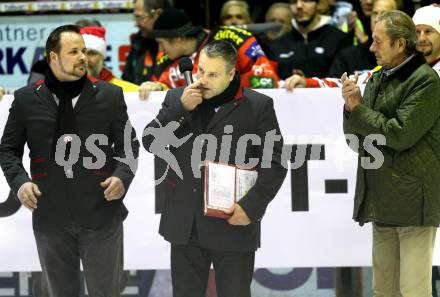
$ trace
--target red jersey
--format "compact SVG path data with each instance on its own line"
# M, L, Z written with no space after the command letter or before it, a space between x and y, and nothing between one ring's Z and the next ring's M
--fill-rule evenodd
M236 48L238 54L236 68L241 76L243 86L250 88L276 88L278 85L279 78L273 66L261 48L255 37L248 31L236 27L222 26L211 32L205 31L205 36L202 42L198 46L197 51L190 56L194 66L193 75L196 79L197 75L199 54L203 47L209 42L213 40L225 40L231 42ZM162 83L172 88L187 86L183 75L179 70L179 59L171 62L167 59L163 57L156 62L158 72L152 80Z

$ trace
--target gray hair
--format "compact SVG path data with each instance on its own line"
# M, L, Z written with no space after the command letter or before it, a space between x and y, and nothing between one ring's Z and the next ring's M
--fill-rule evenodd
M392 44L398 39L402 38L405 42L406 53L410 55L416 52L416 43L417 41L416 28L411 18L405 13L396 9L391 11L387 11L377 17L377 23L381 22L385 25L385 30L390 39Z
M229 42L224 40L216 40L211 42L210 42L203 48L201 52L205 54L210 58L216 58L221 57L226 63L226 71L229 71L234 68L237 62L237 51L235 47Z

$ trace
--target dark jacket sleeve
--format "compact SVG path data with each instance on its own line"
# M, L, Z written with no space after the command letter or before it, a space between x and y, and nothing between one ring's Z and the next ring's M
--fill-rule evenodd
M174 121L180 125L180 129L185 121L190 115L188 111L186 111L181 102L180 98L183 92L183 88L178 88L167 91L166 96L162 104L162 106L158 114L145 128L142 137L142 142L144 147L148 152L151 144L155 137L152 133L147 133L148 129L158 129L165 126L170 122Z
M139 143L136 137L136 133L129 120L127 112L127 107L124 100L122 89L118 88L118 93L115 99L114 113L115 115L112 122L111 134L114 144L114 148L116 155L116 166L113 173L113 176L119 177L123 182L126 191L127 191L135 174L138 165Z
M262 141L258 149L259 156L262 162L258 172L258 177L254 186L238 203L243 209L252 222L260 221L269 203L276 195L282 184L287 173L287 160L281 160L283 141L273 105L273 100L269 99L264 105L255 120L257 124L257 133ZM264 143L269 141L266 136L276 134L274 143L272 154L268 153L271 146Z
M17 193L20 187L26 182L32 181L23 166L22 159L24 150L24 146L26 142L26 130L21 118L19 103L20 97L19 92L15 92L15 98L10 109L8 118L1 141L0 148L0 164L9 185L14 192Z
M391 117L387 117L383 113L376 111L364 104L360 104L354 108L349 117L344 122L344 129L350 129L356 131L357 134L364 136L375 134L383 135L386 139L386 145L392 149L398 151L402 151L410 148L416 144L434 124L438 119L438 111L440 108L440 102L437 96L432 95L440 93L440 84L437 76L426 76L414 82L406 98L403 98L401 103L396 110L395 116Z

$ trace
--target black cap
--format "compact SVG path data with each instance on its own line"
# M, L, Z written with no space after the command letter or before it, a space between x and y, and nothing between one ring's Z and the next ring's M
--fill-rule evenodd
M158 17L154 24L152 33L152 37L157 38L167 38L186 37L195 35L204 29L199 26L194 26L185 12L182 10L177 9L173 7L171 7L164 10L162 14Z

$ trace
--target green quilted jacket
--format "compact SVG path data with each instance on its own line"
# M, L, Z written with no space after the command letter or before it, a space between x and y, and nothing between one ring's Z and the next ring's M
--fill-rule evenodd
M351 113L344 112L344 134L356 134L360 143L356 148L355 141L349 146L359 153L353 218L360 223L373 222L402 226L438 226L440 222L440 79L433 69L427 64L422 56L417 55L394 73L387 77L382 69L371 77L366 86L362 104L353 109ZM384 135L385 145L377 135ZM365 166L369 162L380 166Z

